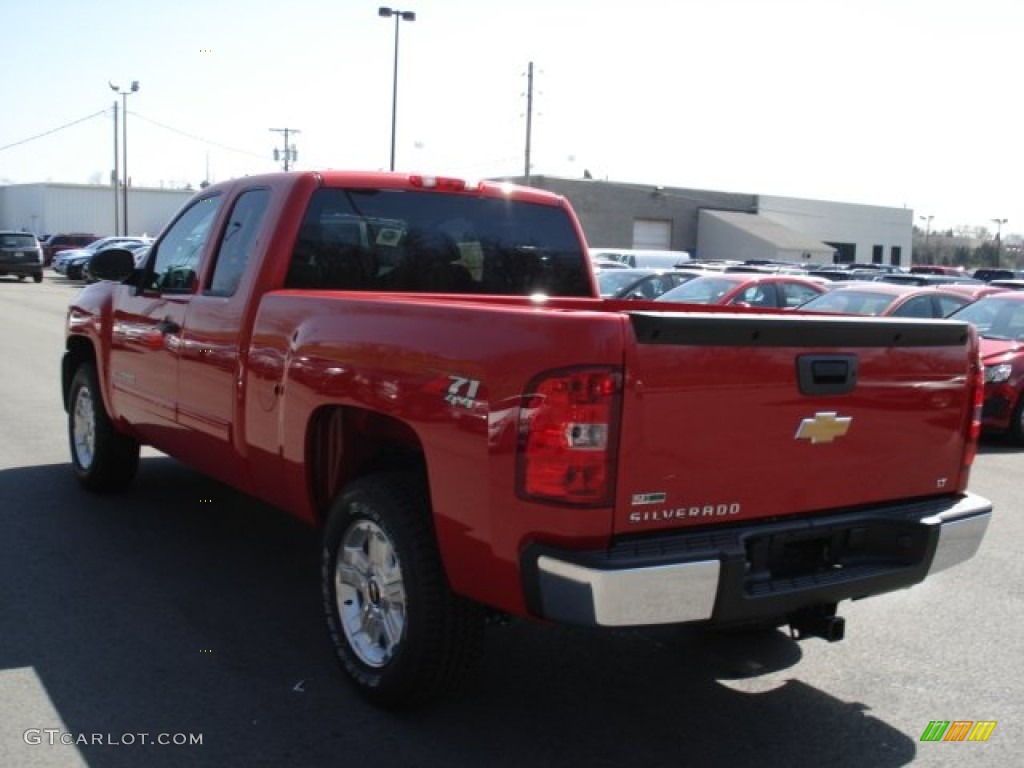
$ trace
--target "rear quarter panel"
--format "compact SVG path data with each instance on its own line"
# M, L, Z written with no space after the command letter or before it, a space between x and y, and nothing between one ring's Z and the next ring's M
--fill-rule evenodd
M261 494L302 517L315 518L318 513L309 483L308 426L317 408L336 404L393 418L412 429L425 454L438 539L449 578L456 591L483 602L517 612L523 611L518 569L519 551L531 540L576 547L603 547L613 528L611 508L578 509L523 501L516 496L516 434L520 399L529 381L541 372L574 364L622 366L625 322L622 314L602 312L600 300L564 300L536 306L529 299L477 302L462 298L280 291L265 295L257 314L249 354L245 427L255 480L263 483ZM459 397L450 402L445 398L454 391Z

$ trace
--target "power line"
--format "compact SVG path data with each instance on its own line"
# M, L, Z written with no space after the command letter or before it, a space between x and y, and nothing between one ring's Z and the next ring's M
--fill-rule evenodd
M261 159L265 159L265 155L252 152L228 146L172 127L137 113L132 113L132 115L156 126L185 137L197 141L229 151L248 156Z
M86 121L107 113L107 108L95 113L37 135L4 146L0 146L0 151L2 151L31 142Z

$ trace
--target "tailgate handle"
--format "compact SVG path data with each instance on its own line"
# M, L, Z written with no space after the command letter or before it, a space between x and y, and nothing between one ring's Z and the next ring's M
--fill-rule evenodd
M807 395L829 395L850 393L855 387L857 380L857 355L799 355L797 359L798 378L800 393Z

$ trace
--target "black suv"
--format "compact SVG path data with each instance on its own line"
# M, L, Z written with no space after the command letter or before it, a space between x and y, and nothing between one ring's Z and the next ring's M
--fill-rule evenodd
M1012 269L988 268L980 268L975 270L972 276L973 278L987 282L998 279L1002 280L1009 279L1014 279L1018 276Z
M0 231L0 275L15 275L21 280L30 275L36 283L41 283L43 276L43 254L41 246L35 236L31 233L11 231Z

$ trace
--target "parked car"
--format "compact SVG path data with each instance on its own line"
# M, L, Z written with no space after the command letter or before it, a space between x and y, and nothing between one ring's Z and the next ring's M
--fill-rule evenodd
M985 286L945 286L935 287L894 284L880 281L855 281L841 284L829 292L813 298L799 307L799 311L875 316L942 318L970 303L985 292L999 291Z
M42 244L44 257L44 266L51 265L56 255L62 251L79 248L88 245L97 239L98 235L88 233L51 234Z
M972 278L988 282L995 280L1010 280L1018 278L1018 274L1013 269L989 268L978 268L972 274Z
M36 283L41 283L43 275L43 252L40 244L34 235L26 232L8 231L0 231L0 275L14 275L20 280L31 276Z
M631 268L650 268L671 269L690 261L691 257L688 251L603 248L589 248L590 258L613 261L617 261Z
M639 269L613 269L599 272L597 277L600 294L605 298L653 299L689 280L703 275L700 271Z
M880 276L876 279L885 282L923 286L928 285L968 284L979 285L985 284L981 281L967 276L966 274L954 275L930 273L893 273Z
M838 282L857 281L868 281L879 280L889 273L878 270L823 268L815 268L807 271L806 276Z
M150 238L136 237L125 237L111 236L96 240L81 248L67 250L58 254L53 263L53 270L65 275L70 279L81 279L84 275L84 266L95 253L101 250L112 247L129 247L150 242Z
M147 242L136 245L130 245L125 248L132 254L134 263L137 268L141 267L147 256L152 246L152 242ZM83 277L87 283L93 283L98 281L98 278L91 272L90 267L92 260L91 258L83 267ZM121 245L110 246L112 247L121 248ZM108 249L101 249L99 253Z
M591 258L591 264L595 273L599 273L606 270L622 270L629 269L628 265L622 262L601 258Z
M689 281L659 296L658 301L704 304L735 305L770 308L793 308L828 290L827 284L797 277L763 274L729 272L702 276Z
M914 265L909 268L909 273L914 274L945 275L954 277L961 276L967 276L964 268L941 265Z
M1024 279L998 279L990 281L989 285L1012 290L1024 290Z
M951 315L949 319L964 320L974 325L981 337L981 352L985 378L985 388L982 421L983 428L1004 433L1017 443L1024 444L1024 324L1024 292L1009 291L982 298Z

